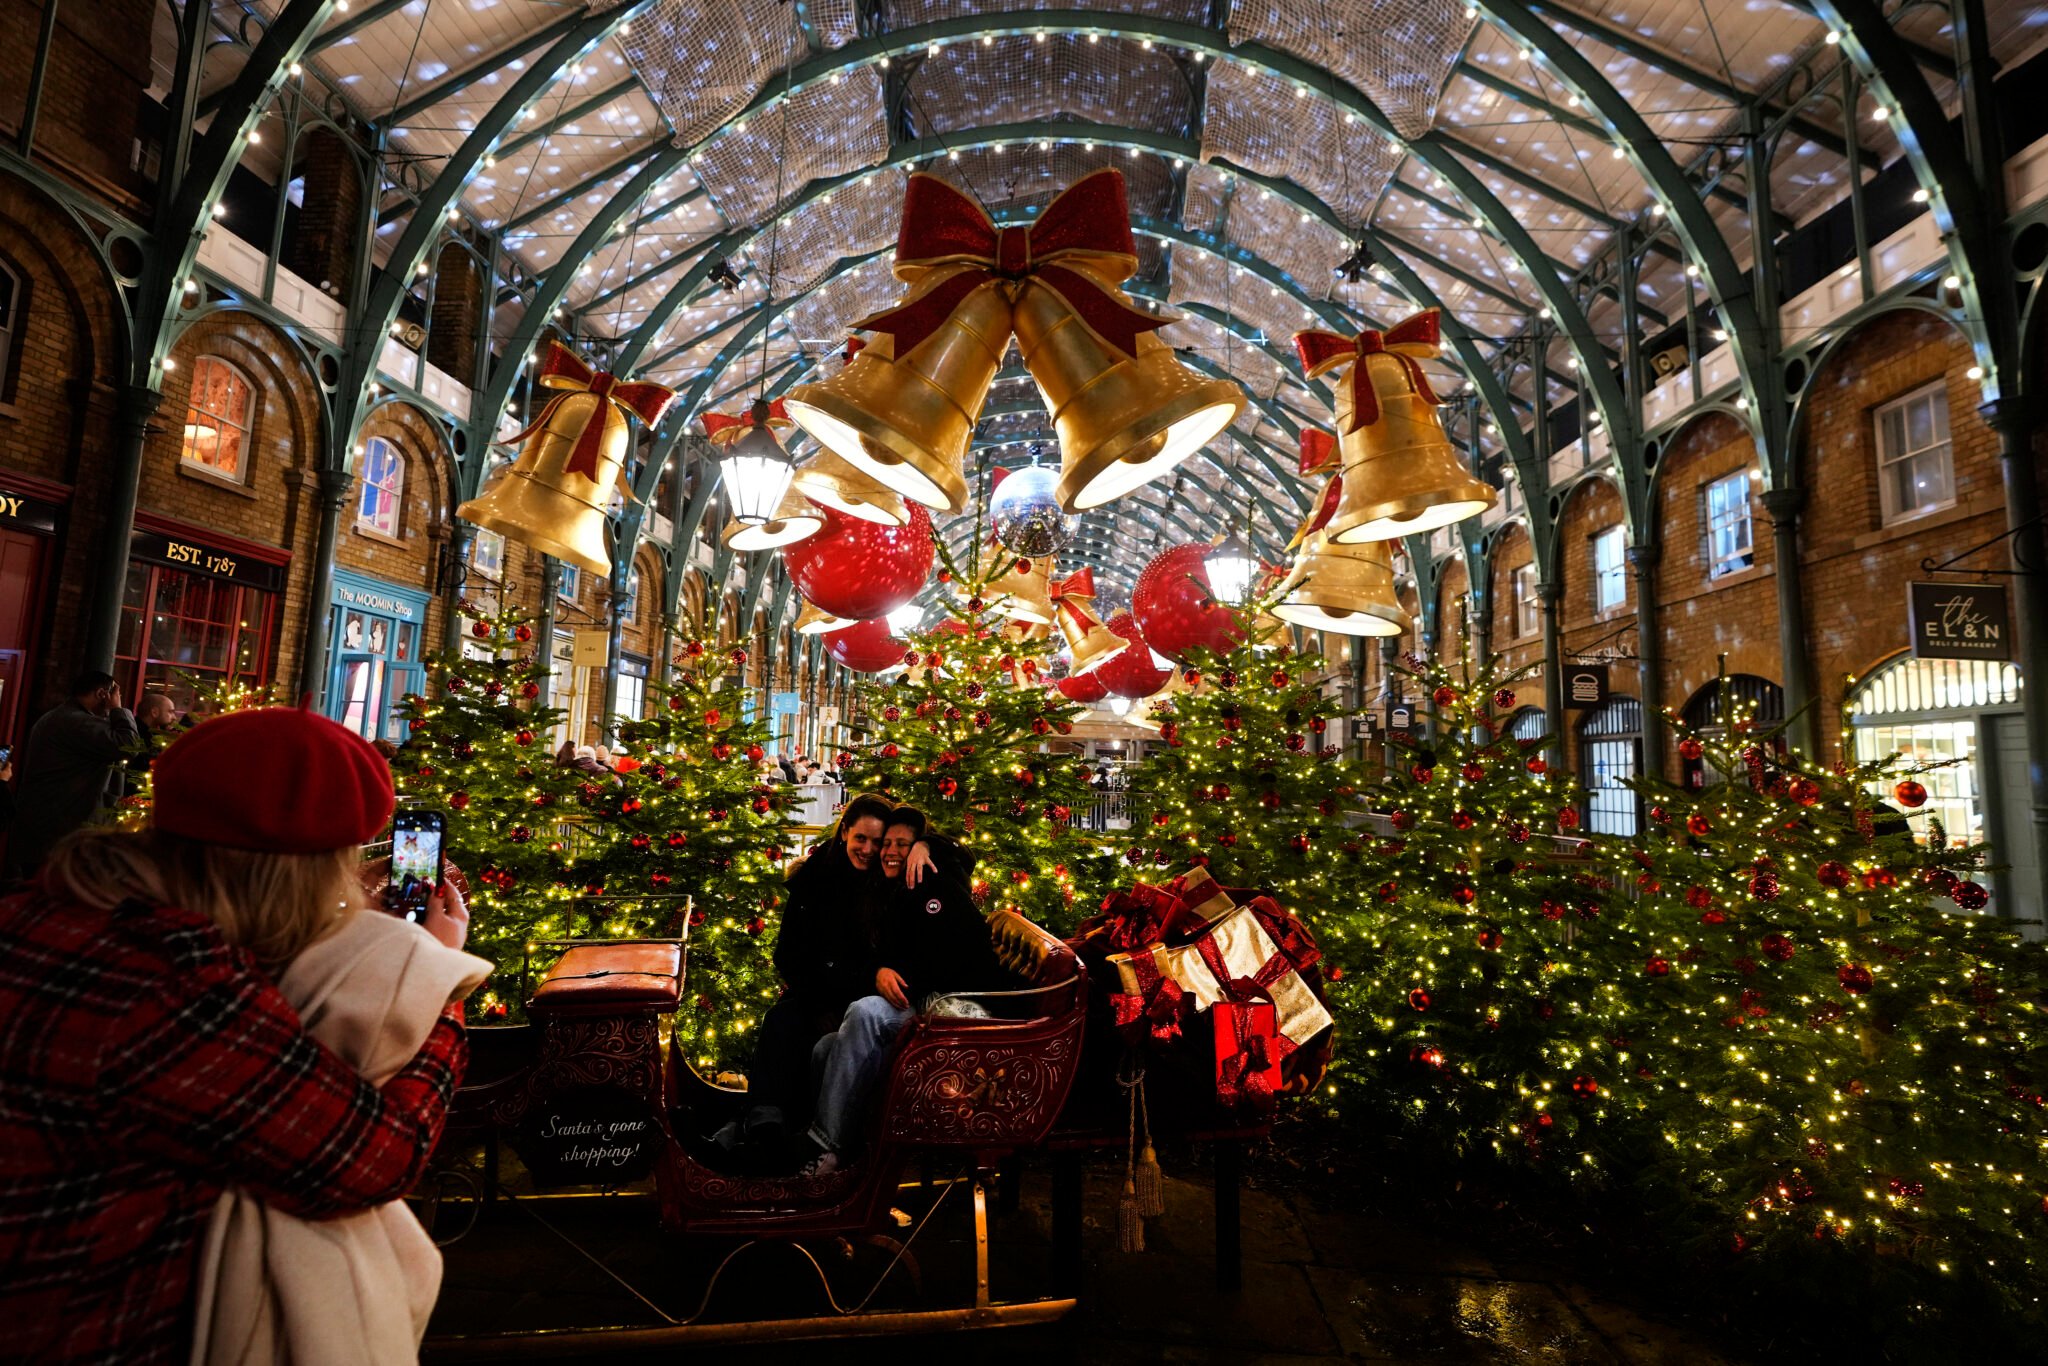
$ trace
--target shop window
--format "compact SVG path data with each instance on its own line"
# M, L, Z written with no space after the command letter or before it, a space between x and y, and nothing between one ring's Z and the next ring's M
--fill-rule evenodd
M194 363L191 394L183 430L181 465L240 483L247 483L254 390L246 375L218 356L201 356Z
M1763 735L1780 729L1785 719L1784 691L1778 684L1757 676L1737 673L1711 682L1700 689L1685 706L1682 715L1687 727L1715 740L1727 736L1730 719ZM1701 790L1724 783L1731 776L1705 758L1683 760L1683 781L1690 790ZM1786 747L1781 735L1772 735L1771 747L1781 755Z
M495 582L502 582L506 541L502 534L488 530L478 529L471 550L471 566L477 573Z
M1585 786L1585 825L1590 833L1629 837L1639 830L1639 797L1629 784L1642 770L1642 705L1635 698L1613 697L1604 705L1587 713L1580 725L1580 776Z
M1878 407L1875 417L1879 475L1883 520L1888 524L1953 504L1954 490L1946 381L1939 381Z
M558 599L572 604L577 600L580 586L580 567L564 564L559 567L557 590Z
M115 671L126 697L141 697L145 690L167 692L184 710L195 706L202 694L235 685L261 688L268 682L275 593L140 560L129 563Z
M12 391L9 381L13 371L13 359L17 350L17 338L21 329L21 319L25 297L25 284L21 276L4 260L0 260L0 400L5 400Z
M1537 636L1541 630L1541 608L1538 594L1536 566L1532 563L1517 567L1511 573L1510 586L1512 595L1514 631L1516 639L1527 639Z
M1917 841L1926 842L1938 824L1950 842L1978 843L1992 841L1980 757L1982 713L2008 711L2020 702L2020 673L2013 663L1917 659L1909 655L1872 674L1849 699L1854 757L1860 762L1877 761L1897 753L1906 764L1944 764L1916 776L1929 792L1925 818L1916 816L1910 824ZM1874 793L1885 802L1895 801L1887 787Z
M1626 602L1625 528L1616 525L1594 535L1592 546L1594 577L1594 606L1597 613L1607 613L1623 607Z
M646 713L646 692L650 661L632 656L622 656L618 678L617 701L618 714L629 720L643 720Z
M381 438L371 438L364 446L358 513L356 528L396 540L400 534L400 511L404 479L404 462L396 446Z
M1548 735L1548 725L1546 715L1540 706L1524 706L1511 715L1505 727L1505 734L1516 741L1526 750L1532 749Z
M1714 579L1752 567L1754 563L1753 527L1750 503L1750 477L1745 469L1706 484L1703 492L1709 578Z

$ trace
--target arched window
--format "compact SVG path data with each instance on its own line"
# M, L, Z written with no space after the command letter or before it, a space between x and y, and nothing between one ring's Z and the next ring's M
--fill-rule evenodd
M1549 732L1546 714L1540 706L1526 706L1516 711L1508 718L1503 733L1528 747L1545 738Z
M404 462L396 446L382 438L372 438L365 442L357 521L357 528L397 540L401 527L400 512L404 480Z
M1738 723L1746 723L1757 732L1773 731L1785 721L1783 688L1767 679L1747 674L1732 674L1704 685L1686 705L1682 714L1687 727L1717 738L1726 735L1728 717L1724 715L1724 705ZM1685 786L1697 792L1726 781L1730 775L1720 771L1703 758L1683 760ZM1774 746L1781 754L1785 748L1782 737L1774 738Z
M4 260L0 260L0 400L5 400L10 391L9 381L13 367L13 359L18 350L17 341L21 328L22 313L25 302L25 282Z
M209 355L196 359L183 434L182 465L240 483L247 483L253 413L253 387L245 374L221 357Z
M1906 764L1937 764L1917 776L1931 795L1923 810L1929 818L1912 820L1915 837L1925 843L1936 820L1951 842L1989 842L2000 855L1993 863L2024 863L2028 800L2025 784L2027 760L2019 708L2021 680L2017 665L2002 662L1924 659L1904 656L1873 672L1849 698L1849 721L1855 760L1876 761L1897 753ZM2015 868L2023 881L2039 879L2036 870Z
M1642 770L1642 705L1637 699L1615 695L1605 704L1587 713L1579 725L1580 775L1586 791L1586 828L1593 833L1626 836L1636 835L1639 827L1639 799L1628 783Z

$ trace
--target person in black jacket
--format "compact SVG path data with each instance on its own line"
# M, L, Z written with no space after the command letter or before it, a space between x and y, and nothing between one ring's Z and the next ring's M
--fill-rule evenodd
M892 1044L918 1013L985 1017L986 1009L960 994L1002 988L1008 976L996 956L985 921L971 894L974 857L949 839L927 830L924 815L905 805L890 813L879 855L885 891L879 906L877 958L871 993L850 1003L836 1031L816 1043L813 1056L822 1073L814 1121L807 1134L818 1151L804 1169L805 1176L836 1171L853 1145L862 1114L880 1080ZM912 866L914 850L925 849L929 861L920 878Z
M749 1110L744 1123L728 1124L715 1138L728 1150L741 1144L773 1150L786 1132L800 1130L810 1117L812 1045L835 1030L850 1003L873 990L876 937L867 901L866 882L878 874L877 858L891 804L886 798L870 794L855 797L845 808L833 837L817 846L790 870L774 961L786 989L762 1020L749 1073Z

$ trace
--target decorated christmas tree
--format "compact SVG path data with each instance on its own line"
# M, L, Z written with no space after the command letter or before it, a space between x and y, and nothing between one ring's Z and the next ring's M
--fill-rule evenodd
M590 831L576 799L574 771L555 764L547 740L563 713L539 702L547 669L535 652L532 628L515 609L476 620L471 630L483 657L439 653L429 659L429 696L407 695L402 704L411 735L392 766L402 806L439 810L447 819L446 858L466 875L471 923L469 948L500 965L484 1010L523 999L524 978L539 941L590 933L599 927L573 904L589 885L580 866L602 840Z
M1249 637L1225 653L1199 646L1186 652L1188 661L1149 709L1159 737L1133 782L1131 829L1122 855L1135 868L1202 866L1223 886L1264 890L1315 927L1323 910L1339 901L1353 877L1347 858L1357 853L1365 804L1360 767L1342 753L1329 728L1348 714L1328 688L1329 670L1320 656L1287 651L1277 628L1266 642Z
M1736 717L1728 735L1683 734L1679 753L1725 779L1697 791L1640 779L1649 822L1637 854L1645 953L1617 969L1597 1072L1617 1108L1649 1122L1656 1137L1641 1147L1637 1180L1701 1250L1736 1258L1760 1283L1878 1275L1897 1282L1895 1332L1910 1333L1940 1296L1957 1305L2036 1313L2042 1260L2035 1249L2048 1207L2048 1042L2042 1030L2043 953L1985 910L1980 851L1930 838L1923 773L1880 762L1826 769L1802 762Z
M745 650L721 652L694 638L682 645L675 682L654 687L654 714L649 720L618 720L616 729L625 754L616 761L617 776L602 776L578 789L610 832L602 864L602 884L614 910L612 932L672 934L689 930L689 988L695 1005L678 1018L677 1041L696 1050L693 1060L705 1067L743 1067L752 1047L751 1031L780 988L771 958L781 901L784 862L794 845L793 795L757 769L772 738L766 719L748 719L748 697L737 676L745 664ZM680 923L686 894L691 898L687 927ZM729 664L735 675L729 683L721 674Z
M1049 688L1049 661L1044 643L1005 638L1001 595L948 567L948 576L961 582L944 623L912 634L906 659L915 660L891 682L866 682L861 692L872 729L865 740L838 757L849 791L873 790L924 809L938 828L978 855L975 890L985 909L1014 909L1045 925L1067 925L1096 891L1095 847L1072 827L1074 813L1094 801L1086 764L1061 737L1069 732L1079 708Z

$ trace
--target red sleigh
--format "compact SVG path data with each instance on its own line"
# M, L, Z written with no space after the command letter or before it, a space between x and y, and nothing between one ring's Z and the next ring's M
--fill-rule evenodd
M994 1019L919 1017L897 1042L886 1086L870 1113L865 1154L855 1164L821 1177L747 1175L723 1169L694 1153L688 1136L707 1132L744 1104L745 1093L706 1082L665 1039L681 998L687 957L680 941L588 941L570 946L532 994L529 1025L472 1031L472 1068L451 1109L446 1150L485 1142L485 1198L499 1194L497 1144L509 1143L539 1186L618 1188L652 1175L660 1226L669 1233L744 1239L715 1272L697 1312L656 1327L603 1330L603 1341L618 1348L672 1342L973 1327L1047 1321L1072 1308L1071 1297L995 1304L988 1290L987 1186L999 1162L1046 1142L1078 1073L1087 1011L1087 972L1071 948L1022 917L1002 912L988 918L997 953L1021 984L1013 990L979 994ZM842 1306L825 1285L833 1315L737 1324L702 1321L720 1273L750 1247L817 1239L858 1240L894 1248L901 1262L923 1224L905 1236L891 1207L911 1162L930 1168L954 1167L973 1195L977 1289L973 1305L889 1314ZM428 1339L434 1359L492 1359L531 1344L532 1334Z

